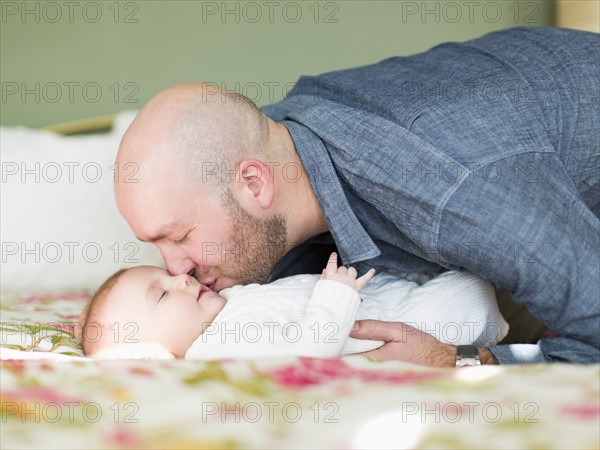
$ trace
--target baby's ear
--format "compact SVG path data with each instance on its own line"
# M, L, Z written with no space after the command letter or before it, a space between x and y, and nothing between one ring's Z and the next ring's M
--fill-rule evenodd
M79 342L81 342L82 338L82 327L80 322L79 322L74 325L74 333L75 339Z
M91 357L101 359L175 359L175 355L168 351L163 345L154 343L137 343L133 344L121 344L117 346L99 350L91 355Z
M78 317L77 323L74 328L74 333L76 340L80 342L82 341L83 327L84 322L88 315L89 310L91 305L91 301L88 301L85 305Z

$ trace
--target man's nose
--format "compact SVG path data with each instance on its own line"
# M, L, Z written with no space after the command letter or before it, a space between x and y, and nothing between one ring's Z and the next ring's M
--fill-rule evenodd
M175 249L171 246L165 245L159 245L157 244L164 259L168 270L171 275L188 274L197 268L195 262L191 259L183 252L181 250Z

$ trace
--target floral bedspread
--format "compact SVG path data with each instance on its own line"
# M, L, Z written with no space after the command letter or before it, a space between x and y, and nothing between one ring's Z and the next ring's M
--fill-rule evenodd
M300 358L204 362L173 360L96 361L84 358L72 334L73 324L89 295L85 292L54 295L3 294L0 303L1 323L1 449L26 448L367 448L600 448L600 366L544 365L435 369L394 362L378 363L357 355L336 359Z

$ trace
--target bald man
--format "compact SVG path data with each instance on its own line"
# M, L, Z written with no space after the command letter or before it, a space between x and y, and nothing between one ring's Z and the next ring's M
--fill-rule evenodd
M294 273L314 273L334 246L345 264L353 264L362 274L370 267L406 272L437 273L448 269L469 271L512 291L512 295L554 331L556 335L533 344L502 345L491 348L460 349L440 342L404 324L362 320L351 336L389 341L370 355L380 359L395 358L427 365L452 366L465 359L474 364L521 363L561 361L584 363L600 361L600 224L599 75L600 46L597 34L558 29L520 28L497 32L469 42L444 44L417 56L390 58L378 64L311 77L302 77L284 101L260 110L246 97L205 84L179 85L161 92L144 106L123 138L116 162L137 164L136 183L116 182L117 207L139 239L158 245L171 274L194 273L200 282L217 291L234 284L261 283Z

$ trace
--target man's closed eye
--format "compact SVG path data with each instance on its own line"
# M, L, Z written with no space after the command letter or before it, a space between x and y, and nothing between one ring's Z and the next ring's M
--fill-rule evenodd
M173 241L176 244L180 244L184 243L187 239L189 235L189 232L188 232L180 239Z

